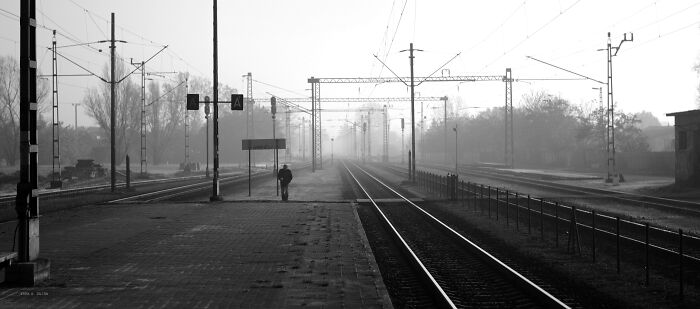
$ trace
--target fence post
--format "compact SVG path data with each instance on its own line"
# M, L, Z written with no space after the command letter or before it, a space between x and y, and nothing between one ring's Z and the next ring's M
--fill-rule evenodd
M469 195L466 193L469 192L469 181L467 181L467 185L464 187L465 195L464 197L465 201L464 206L465 204L465 208L469 208Z
M509 195L509 190L506 190L506 205L505 203L506 209L506 222L507 228L509 225Z
M649 273L650 269L649 268L649 224L647 221L645 224L645 286L649 286Z
M473 189L472 193L473 195L473 199L474 211L477 212L477 202L476 185L474 184L472 184L472 189Z
M683 248L683 230L679 228L678 232L679 238L679 294L681 301L684 297L684 289L683 262L684 257Z
M496 207L496 220L499 221L499 206L500 202L499 199L500 191L498 187L496 189L496 201L495 199Z
M595 210L592 210L592 255L593 263L596 263L596 226L595 222L596 218L596 214Z
M542 198L540 198L540 226L541 236L541 240L544 241L544 226L543 222L544 218L543 209L544 199Z
M555 216L555 247L557 247L558 249L559 243L559 239L558 226L559 220L558 209L559 207L558 202L555 202L554 210Z
M130 188L130 181L131 177L130 168L130 159L129 155L126 155L126 189L129 190Z
M488 206L487 204L488 210L488 217L490 220L491 216L491 186L488 186Z
M484 184L480 185L480 203L479 208L482 215L483 215L483 206L480 205L483 205L484 193L483 194Z
M515 200L516 218L516 231L519 231L519 204L518 199L519 201L519 195L516 191L515 196Z
M619 275L620 271L620 218L616 216L616 262L617 272Z
M527 203L528 221L528 235L531 235L531 204L530 206L531 199L530 195L528 195L527 199Z

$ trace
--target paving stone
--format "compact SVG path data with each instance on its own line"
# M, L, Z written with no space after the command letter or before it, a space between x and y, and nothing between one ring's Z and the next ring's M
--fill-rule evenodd
M0 287L0 307L65 308L89 307L140 308L166 308L249 307L260 308L307 307L384 308L392 306L353 205L349 202L275 202L240 201L215 203L182 203L97 205L47 214L41 218L42 257L52 259L51 279L40 286L31 288ZM14 222L0 224L0 242L11 245ZM325 176L313 175L309 177L331 177L332 171ZM298 179L300 183L307 181L303 176ZM329 194L323 198L335 198Z

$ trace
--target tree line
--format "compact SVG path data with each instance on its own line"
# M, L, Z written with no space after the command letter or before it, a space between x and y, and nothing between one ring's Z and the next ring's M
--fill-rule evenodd
M206 161L206 130L203 107L198 111L186 111L186 92L212 96L212 84L209 79L182 71L176 75L147 82L145 101L146 144L148 164L179 163L185 160L185 112L190 114L190 161L202 162ZM97 127L75 127L71 121L62 120L57 127L60 133L60 156L62 165L73 165L77 159L92 159L104 163L109 163L110 135L110 112L111 96L109 83L103 83L86 90L81 103L89 117L96 123ZM122 164L128 154L132 159L132 164L138 164L141 145L141 83L138 71L117 85L115 93L116 109L115 143L117 164ZM19 157L19 65L16 58L3 55L0 59L0 144L4 145L0 151L0 165L17 166ZM240 149L240 139L246 136L245 112L233 111L225 104L219 104L220 150L222 162L241 162L248 157ZM40 111L37 126L39 141L39 164L51 164L52 152L51 86L46 79L38 80L38 92ZM254 121L263 124L272 123L268 109L257 106L254 111ZM115 68L116 80L120 80L134 69L119 61ZM237 89L225 84L219 84L220 100L227 101L231 93L237 93ZM256 125L257 138L271 136L271 125ZM109 66L104 64L102 76L109 81ZM59 109L69 108L59 103ZM283 136L283 130L278 130L278 136ZM189 90L184 86L187 78Z

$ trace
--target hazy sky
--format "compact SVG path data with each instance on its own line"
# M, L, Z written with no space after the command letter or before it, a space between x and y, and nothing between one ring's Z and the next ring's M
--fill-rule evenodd
M606 54L596 50L606 47L608 30L616 46L625 32L634 32L634 42L625 42L614 60L615 100L625 112L649 110L666 123L665 113L696 108L698 77L692 69L700 54L700 1L673 0L659 1L550 0L530 1L404 0L257 0L253 1L219 1L219 77L222 82L244 90L242 75L252 71L254 79L288 89L291 93L256 83L253 88L257 96L264 96L266 91L289 97L309 96L307 77L363 77L392 76L372 55L377 54L400 76L409 76L408 55L400 52L411 43L425 51L415 53L415 76L426 76L461 51L460 56L446 66L450 75L502 75L507 67L512 68L514 78L571 78L575 76L527 59L530 55L602 81L606 78ZM143 60L167 44L169 48L147 65L151 71L186 71L212 78L212 1L189 1L159 0L139 1L37 0L39 23L79 42L90 42L107 39L109 12L116 13L117 37L128 42L117 47L124 59ZM460 96L463 106L503 106L505 86L500 82L475 83L425 83L417 89L423 96ZM529 81L514 84L514 105L519 105L523 94L542 89L560 95L576 104L590 104L598 99L597 83L589 81ZM403 84L325 85L321 89L322 97L359 96L409 96ZM0 4L0 54L18 55L18 21L10 14L19 14L19 1L3 0ZM101 83L95 78L66 77L61 79L62 120L72 123L72 103L80 100L86 88ZM108 59L107 44L95 44L103 53L84 47L63 48L61 52L99 74ZM44 47L37 52L42 71L50 73L51 57ZM50 30L38 30L38 45L45 47L51 44ZM61 60L60 73L81 73L81 69ZM59 46L74 43L59 35ZM92 122L81 114L79 120L83 126Z

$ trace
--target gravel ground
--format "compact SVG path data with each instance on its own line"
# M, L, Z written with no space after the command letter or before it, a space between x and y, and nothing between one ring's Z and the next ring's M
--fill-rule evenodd
M506 228L504 223L495 221L448 203L433 203L445 216L456 218L484 234L485 244L496 241L505 243L515 252L514 257L509 253L503 258L516 261L515 256L535 263L545 278L550 274L562 274L562 281L574 282L583 288L590 288L590 292L581 291L585 297L591 293L597 297L583 303L585 307L606 307L610 308L623 307L670 308L700 308L700 292L698 287L686 287L684 301L678 298L678 282L664 278L661 274L652 274L650 287L644 287L643 271L623 266L621 274L617 275L614 256L607 256L599 252L597 261L594 265L588 257L581 257L566 253L565 247L556 248L551 244L540 240L538 234L529 235L524 231L517 232L513 226ZM425 198L425 194L418 191L416 187L409 185L402 185L403 189ZM398 180L396 175L389 173L380 173L385 176ZM517 190L523 192L528 192L525 187Z

